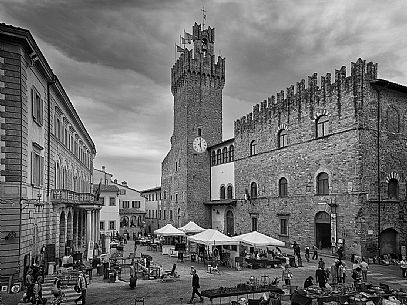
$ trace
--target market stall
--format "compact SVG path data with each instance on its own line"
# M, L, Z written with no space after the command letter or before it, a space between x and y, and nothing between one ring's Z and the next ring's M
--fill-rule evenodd
M256 257L256 255L252 255L244 258L246 265L252 268L267 267L278 267L286 262L285 258L268 255L265 249L269 246L283 247L285 244L284 242L256 231L251 232L232 237L232 238L242 243L243 246L256 248L264 250L260 252L262 253L261 257Z
M188 235L193 235L204 231L206 230L195 223L196 222L190 221L189 223L179 228L178 229L184 232Z
M177 243L181 243L182 239L183 236L187 235L182 231L176 228L170 224L168 224L163 227L154 231L154 235L155 234L162 237L163 238L162 247L162 254L165 255L170 255L171 251L175 251L175 244Z
M187 237L189 241L198 244L195 254L205 263L213 265L218 263L224 260L226 256L228 260L233 260L238 255L237 248L239 241L225 235L217 230L211 229L207 229L207 230L192 236Z

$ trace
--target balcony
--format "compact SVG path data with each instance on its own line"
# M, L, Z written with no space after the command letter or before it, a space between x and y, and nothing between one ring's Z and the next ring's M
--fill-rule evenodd
M51 201L54 203L59 203L80 204L94 204L99 203L96 200L95 195L90 193L77 193L73 191L64 189L53 189L55 190L51 190Z

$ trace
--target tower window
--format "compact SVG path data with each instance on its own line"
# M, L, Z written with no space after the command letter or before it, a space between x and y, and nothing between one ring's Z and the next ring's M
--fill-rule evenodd
M227 190L227 197L228 199L232 199L233 197L233 189L232 185L228 185Z
M234 146L232 145L230 145L229 150L229 158L230 162L233 162L234 160Z
M225 199L225 187L223 184L220 188L220 199Z
M202 129L200 128L198 128L198 136L200 137L202 134Z
M217 152L216 156L217 158L217 164L221 164L221 149L218 149Z
M317 176L317 194L320 195L328 195L329 193L329 178L327 173L323 172Z
M257 184L256 182L252 182L251 184L250 193L251 198L253 199L257 198Z
M316 137L319 138L323 137L328 135L328 123L329 121L328 116L324 115L323 115L319 117L316 124Z
M257 145L255 140L253 140L252 142L251 140L250 147L250 156L256 155L257 154L256 147Z
M397 179L392 178L392 179L389 180L388 185L388 195L389 199L397 199L398 197L398 189L399 191L398 183Z
M216 152L214 151L212 151L212 157L211 158L212 166L216 165Z
M281 148L286 147L288 144L288 135L286 130L282 129L279 133L278 136L278 147Z
M287 197L288 192L287 188L288 184L287 183L287 179L283 177L279 181L279 197Z
M224 147L222 151L222 159L223 163L227 163L228 161L228 152L227 147Z

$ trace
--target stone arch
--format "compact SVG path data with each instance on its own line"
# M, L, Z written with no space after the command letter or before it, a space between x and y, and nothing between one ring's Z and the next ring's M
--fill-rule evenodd
M399 251L399 233L393 228L387 228L380 233L380 244L381 254L391 254L398 255Z
M235 232L234 227L234 214L232 209L230 209L226 211L225 216L225 222L226 226L225 227L225 231L226 235L231 236L233 236Z
M315 243L320 249L323 248L329 248L331 245L331 223L330 216L326 211L321 211L315 214Z

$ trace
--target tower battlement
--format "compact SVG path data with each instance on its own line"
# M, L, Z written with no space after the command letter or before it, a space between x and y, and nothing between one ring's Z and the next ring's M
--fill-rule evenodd
M335 70L335 81L331 83L331 72L320 78L320 83L318 86L318 78L316 73L308 77L307 87L304 79L289 87L285 91L283 90L261 102L253 107L253 111L242 117L234 121L234 132L235 136L253 129L258 124L265 123L272 119L277 119L282 113L288 117L297 111L297 116L300 120L301 112L308 111L311 118L314 116L314 109L327 102L338 101L336 106L340 114L341 106L340 97L349 93L353 94L355 113L361 105L365 83L377 78L377 63L370 62L366 64L366 61L359 58L355 63L351 62L351 74L347 75L345 66Z
M193 49L184 48L179 57L171 69L171 90L174 95L181 85L182 87L186 79L193 79L186 76L196 76L203 77L202 82L205 83L208 81L215 82L215 87L223 88L225 80L225 59L220 56L216 57L214 54L214 48L215 32L214 28L201 29L201 25L195 23L193 27L193 33L190 38L184 38L188 42L191 40L193 44Z

